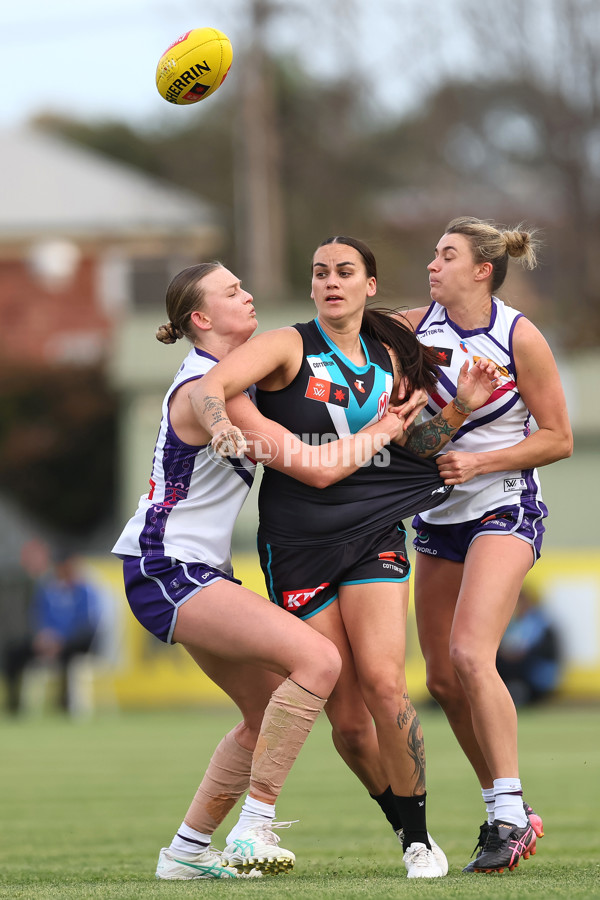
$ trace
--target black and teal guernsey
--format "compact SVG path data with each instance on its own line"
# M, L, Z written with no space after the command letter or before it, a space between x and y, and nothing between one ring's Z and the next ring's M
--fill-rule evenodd
M443 484L434 460L422 458L392 443L348 477L324 489L314 488L269 467L264 468L259 495L260 539L273 544L317 545L345 542L389 526L405 517L439 505L452 489ZM298 374L288 386L278 391L257 390L256 403L262 414L287 428L305 443L319 445L357 432L380 419L387 409L393 384L392 362L384 346L366 334L360 336L366 360L365 366L358 366L346 357L315 321L295 325L303 340L303 359Z

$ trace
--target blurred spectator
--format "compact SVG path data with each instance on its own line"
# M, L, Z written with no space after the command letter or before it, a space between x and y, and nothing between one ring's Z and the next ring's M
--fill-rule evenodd
M81 575L78 558L69 552L57 555L50 570L37 580L30 603L30 633L19 642L14 642L7 649L4 659L4 671L8 686L7 697L8 712L17 713L20 708L21 681L24 670L33 660L49 663L58 668L59 682L58 706L68 712L71 707L69 692L69 666L74 657L91 652L100 620L100 598L96 587Z
M557 630L551 621L535 593L529 588L524 586L521 591L514 614L502 639L497 656L497 670L507 686L516 705L523 705L537 702L548 696L557 688L561 673L560 647Z
M50 556L47 544L39 538L33 538L21 546L20 560L12 565L4 564L0 572L0 620L2 624L0 631L0 670L4 678L6 695L6 706L9 712L17 712L20 704L21 671L19 666L15 666L15 662L32 639L32 627L31 616L34 596L39 579L47 572L50 564Z

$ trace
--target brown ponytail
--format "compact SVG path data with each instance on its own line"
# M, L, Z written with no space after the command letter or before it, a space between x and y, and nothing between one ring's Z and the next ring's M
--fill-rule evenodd
M437 357L434 350L420 343L411 327L398 319L387 309L369 307L364 310L361 331L391 348L395 355L401 368L401 373L408 381L407 392L421 388L430 394L435 388L438 380Z

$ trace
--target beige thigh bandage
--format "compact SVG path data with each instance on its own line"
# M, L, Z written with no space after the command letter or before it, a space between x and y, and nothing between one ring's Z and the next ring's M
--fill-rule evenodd
M310 693L288 678L274 692L266 709L253 758L250 782L250 792L261 799L265 797L277 797L290 770L326 701Z
M239 745L232 730L221 741L215 750L200 785L185 817L185 823L195 830L205 834L212 834L242 795L248 790L253 754Z

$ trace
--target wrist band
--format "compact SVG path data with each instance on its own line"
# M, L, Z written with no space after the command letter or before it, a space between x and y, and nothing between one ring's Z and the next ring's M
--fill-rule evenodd
M456 404L455 399L451 400L451 404L455 411L462 416L466 417L470 414L471 410L465 411L460 409Z

